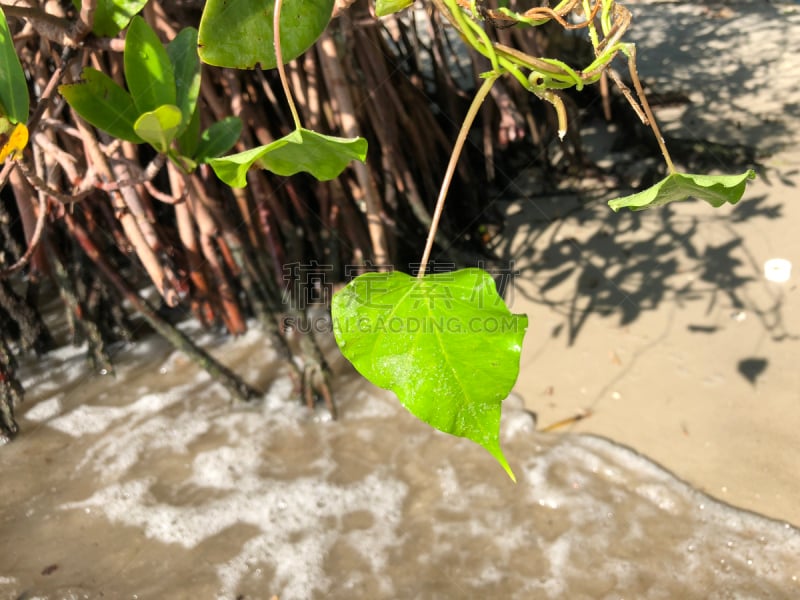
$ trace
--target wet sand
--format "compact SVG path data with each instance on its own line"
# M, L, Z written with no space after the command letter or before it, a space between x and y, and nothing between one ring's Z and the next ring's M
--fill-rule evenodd
M438 433L410 416L391 395L366 384L342 364L337 365L340 420L335 422L290 400L289 377L264 372L264 364L276 361L264 337L254 329L240 340L206 344L255 384L270 388L261 405L231 407L225 403L226 392L157 339L122 352L117 378L86 378L81 351L61 352L26 370L26 381L39 389L22 411L25 435L0 451L3 490L0 505L0 598L219 598L280 599L309 598L588 598L601 597L674 598L745 597L794 598L800 591L800 531L787 525L725 506L700 493L639 454L605 439L583 435L539 433L520 399L512 396L503 406L502 443L519 480L515 485L485 451L469 441Z

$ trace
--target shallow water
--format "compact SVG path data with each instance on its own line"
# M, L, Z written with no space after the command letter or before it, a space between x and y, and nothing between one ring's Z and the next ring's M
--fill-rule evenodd
M432 431L407 414L388 393L372 388L341 367L336 387L341 420L334 422L289 400L289 380L268 368L273 355L265 339L255 332L231 343L207 339L214 352L259 387L272 382L262 404L255 407L229 406L222 389L156 339L120 353L116 377L86 377L81 352L61 352L25 369L28 402L21 408L24 435L0 449L0 598L435 598L790 598L800 596L800 532L790 526L723 505L697 492L639 454L597 437L535 433L535 423L516 397L505 402L503 422L503 448L520 481L515 486L490 456L474 444Z

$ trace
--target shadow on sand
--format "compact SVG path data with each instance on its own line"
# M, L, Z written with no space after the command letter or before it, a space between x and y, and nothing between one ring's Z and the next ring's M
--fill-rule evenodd
M761 196L746 200L729 212L679 210L668 206L655 211L614 213L601 201L582 206L576 197L551 201L544 199L514 201L508 204L505 230L494 249L502 260L512 264L517 281L514 292L563 316L563 323L552 332L554 337L566 330L568 345L573 344L588 319L616 317L621 327L631 323L646 311L654 311L664 303L706 302L706 315L711 315L715 308L725 308L735 320L738 313L754 315L772 339L778 341L800 337L790 332L783 320L784 293L763 280L760 267L733 225L745 220L782 218L782 206ZM717 327L713 321L691 324L689 330L699 334L713 334Z

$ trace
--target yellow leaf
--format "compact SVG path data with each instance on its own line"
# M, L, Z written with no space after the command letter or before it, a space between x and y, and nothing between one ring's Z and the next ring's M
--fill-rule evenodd
M21 155L28 142L28 131L26 125L22 123L18 123L14 128L10 135L6 139L6 135L0 135L0 159L0 163L4 162L7 158L15 159L17 155Z

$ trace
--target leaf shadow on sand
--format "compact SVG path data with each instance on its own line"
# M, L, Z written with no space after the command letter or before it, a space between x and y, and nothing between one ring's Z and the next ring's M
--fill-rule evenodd
M618 94L611 103L615 133L597 122L596 99L583 107L586 170L573 188L539 186L535 193L526 182L525 170L517 171L503 182L503 232L493 240L492 248L502 263L511 264L518 281L513 291L564 316L551 335L564 335L572 346L590 318L616 318L621 327L632 323L644 313L668 305L705 302L705 312L688 330L699 335L711 335L727 325L717 315L726 311L733 320L745 314L758 321L768 336L776 341L800 339L800 331L789 330L783 315L789 289L771 285L764 279L761 253L751 250L750 225L786 218L783 202L772 195L748 193L736 206L714 211L694 201L638 213L613 214L604 203L625 188L642 189L663 175L657 143ZM721 12L703 6L648 4L639 8L630 38L638 43L640 73L655 107L663 106L662 124L677 167L687 172L728 172L755 167L763 184L795 187L797 168L767 168L759 161L794 144L800 112L796 85L778 76L793 68L784 56L800 47L796 33L800 27L800 14L785 15L773 5L736 4ZM587 125L599 132L600 141L585 135ZM610 157L613 167L597 169L602 160Z
M669 136L675 133L689 142L699 137L729 146L743 145L758 146L760 152L772 154L797 142L794 128L790 126L800 118L800 105L796 93L796 62L793 58L800 47L797 36L800 14L769 3L737 2L723 8L692 4L653 4L637 7L635 24L627 38L637 43L640 74L646 82L654 84L648 91L666 95L682 94L691 99L674 124L665 133Z
M513 290L535 304L546 306L563 317L563 322L552 330L553 337L566 333L568 346L573 344L590 318L616 318L620 327L631 324L645 312L658 310L663 304L681 305L702 300L709 321L690 325L690 331L708 334L719 330L711 315L716 310L730 311L731 318L745 312L756 317L770 337L777 341L800 337L788 329L782 317L784 293L766 285L761 274L761 267L734 225L744 220L782 218L781 204L768 201L765 195L746 199L730 211L701 210L666 207L651 211L614 214L601 202L583 203L576 197L547 199L526 199L509 202L505 233L493 249L502 260L512 264L517 283ZM756 299L751 286L761 287Z

